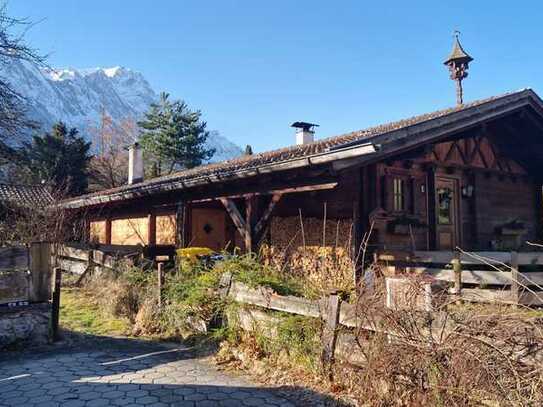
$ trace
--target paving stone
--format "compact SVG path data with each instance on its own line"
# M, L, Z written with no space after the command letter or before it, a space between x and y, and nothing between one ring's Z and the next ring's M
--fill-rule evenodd
M135 399L131 397L122 397L117 399L111 400L111 402L112 404L118 406L124 406L135 403Z
M190 401L201 401L206 399L206 396L202 394L198 393L193 393L195 394L191 394L184 396L184 399Z
M102 394L94 391L89 391L80 394L79 397L82 400L92 400L100 397L101 395Z
M140 397L144 397L148 395L148 392L144 390L134 390L126 393L126 396L129 397L137 398Z
M83 407L85 404L85 402L81 400L70 400L62 403L62 407Z
M149 405L155 403L156 403L159 401L158 397L150 396L144 396L146 397L136 398L136 404L145 405Z
M119 398L124 397L126 393L122 391L116 390L111 390L113 391L104 392L102 396L103 397L109 399L115 399Z
M110 404L110 400L102 398L99 398L88 401L86 404L87 407L102 407L107 406Z
M27 405L28 403L28 397L18 397L6 398L8 399L2 397L1 402L4 403L9 406L16 406Z
M174 406L207 407L211 406L232 407L244 406L273 407L294 405L273 390L260 388L241 377L222 372L194 356L182 351L161 353L153 356L145 356L149 353L164 351L167 347L157 344L143 345L136 340L131 348L128 340L124 351L111 350L99 351L90 348L82 352L75 348L54 356L37 353L24 362L24 355L17 360L10 360L0 368L0 379L32 373L26 377L0 382L0 406L7 405L43 406L58 405L70 407L133 406L153 406L157 407Z

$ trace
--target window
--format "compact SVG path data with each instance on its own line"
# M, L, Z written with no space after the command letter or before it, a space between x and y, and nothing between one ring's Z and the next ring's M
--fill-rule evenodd
M451 188L447 187L437 188L438 213L438 224L443 225L448 225L452 224L452 207L453 192Z
M397 212L404 211L405 209L405 202L406 200L405 195L406 191L405 184L405 180L400 178L393 178L393 210Z

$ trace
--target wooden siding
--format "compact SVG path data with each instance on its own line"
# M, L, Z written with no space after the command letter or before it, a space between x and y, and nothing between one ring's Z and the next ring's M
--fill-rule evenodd
M139 218L118 219L112 220L111 240L111 244L116 245L135 245L139 244L146 245L148 244L148 235L149 219L146 217L137 217Z
M175 213L170 215L160 215L156 216L156 245L174 245L176 238L176 226Z
M96 243L106 244L106 222L105 220L102 220L98 221L91 221L90 224L90 241Z

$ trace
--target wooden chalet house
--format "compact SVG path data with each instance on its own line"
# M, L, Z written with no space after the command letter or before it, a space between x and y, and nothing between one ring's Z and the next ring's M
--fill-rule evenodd
M526 89L334 137L314 141L312 124L298 123L297 144L290 147L203 166L148 180L142 180L142 157L137 145L130 150L130 181L128 185L75 198L62 203L67 210L80 212L86 218L89 238L99 243L121 245L143 244L152 248L170 250L176 246L203 246L218 250L228 247L255 250L260 243L282 250L288 247L349 245L355 254L371 228L370 245L377 248L414 250L450 250L458 246L468 250L504 250L520 248L528 240L541 238L541 219L543 168L543 102L533 90Z

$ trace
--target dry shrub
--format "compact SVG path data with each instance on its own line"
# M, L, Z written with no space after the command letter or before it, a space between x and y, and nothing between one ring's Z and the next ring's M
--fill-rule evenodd
M92 276L87 284L87 288L93 292L96 299L103 308L112 315L125 317L134 323L141 307L152 294L150 291L154 285L152 282L155 277L154 273L142 269L119 261L114 271L103 271Z
M543 374L542 370L543 342L543 319L536 314L522 310L514 311L510 307L493 305L474 307L444 305L438 312L430 313L411 310L394 310L384 307L382 284L376 283L371 293L367 292L359 298L356 308L356 315L362 321L362 325L376 327L378 334L361 329L355 333L356 342L365 362L363 366L356 368L348 367L352 374L346 374L346 366L336 365L336 377L342 377L343 384L366 405L377 406L461 405L518 406L542 405L543 401Z
M147 297L141 305L134 318L133 335L149 335L161 333L161 324L160 326L161 311L156 298Z

